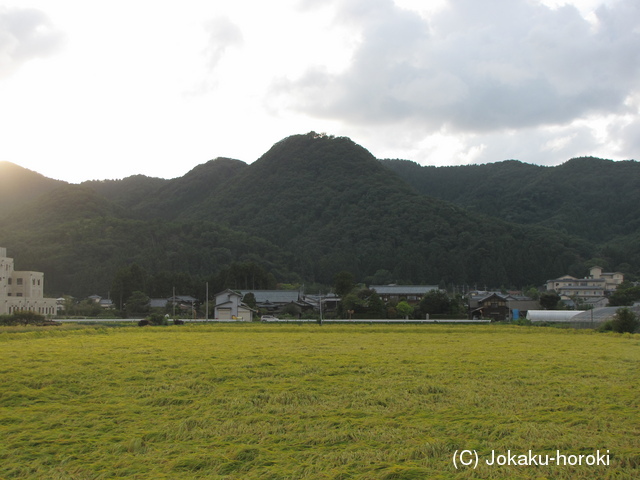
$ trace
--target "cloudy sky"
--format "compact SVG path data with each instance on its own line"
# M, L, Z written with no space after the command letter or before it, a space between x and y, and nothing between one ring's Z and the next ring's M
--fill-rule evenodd
M0 0L0 158L55 178L76 182L91 179L122 178L136 173L172 179L215 157L226 156L252 163L282 137L313 130L351 138L380 158L405 158L427 165L455 165L517 159L530 163L555 165L577 156L592 155L619 160L640 158L640 2L636 0L272 0L212 0L79 2L75 0Z

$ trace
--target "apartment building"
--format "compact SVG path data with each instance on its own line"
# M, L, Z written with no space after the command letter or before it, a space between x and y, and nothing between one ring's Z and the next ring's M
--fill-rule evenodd
M577 300L587 305L602 306L602 303L608 303L606 299L624 280L624 275L619 272L603 272L601 267L595 266L590 269L590 273L589 277L583 278L578 278L568 275L547 281L546 285L547 291L555 291L564 300Z
M6 248L0 246L0 314L11 314L17 311L23 311L27 310L44 315L55 315L57 306L56 299L48 298L44 298L44 275L42 272L28 271L14 271L14 259L7 257L7 253Z

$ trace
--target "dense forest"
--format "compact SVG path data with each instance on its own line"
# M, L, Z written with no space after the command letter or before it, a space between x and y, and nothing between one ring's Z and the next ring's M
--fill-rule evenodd
M617 162L589 157L572 159L556 167L535 166L512 160L490 164L452 167L423 167L414 162L403 160L382 160L383 164L391 169L420 193L451 202L466 208L516 223L540 225L573 234L592 241L601 242L636 233L640 230L640 217L638 209L640 204L640 163L633 161L621 161Z
M138 175L121 180L93 181L77 185L52 180L9 163L0 163L0 217L7 226L0 233L0 243L16 261L16 268L45 271L47 293L83 296L95 293L105 295L116 287L115 279L133 265L144 271L149 293L164 295L171 284L180 281L187 293L197 294L206 280L219 288L262 288L280 283L329 286L338 272L349 271L357 282L378 283L381 278L394 283L451 284L486 287L540 285L544 280L567 273L582 277L593 263L623 271L630 279L638 276L640 265L637 163L577 158L557 167L540 167L513 161L469 167L426 167L404 160L379 160L349 139L312 133L284 138L252 164L222 157L198 166L182 177L169 180Z
M471 211L480 212L510 222L527 225L538 225L581 238L595 245L594 261L609 270L623 271L629 279L637 279L640 274L640 163L636 161L614 161L588 157L572 159L556 167L535 166L512 160L483 165L448 167L421 166L408 160L382 160L383 164L391 169L420 193L454 203ZM573 275L584 275L584 271L574 271Z

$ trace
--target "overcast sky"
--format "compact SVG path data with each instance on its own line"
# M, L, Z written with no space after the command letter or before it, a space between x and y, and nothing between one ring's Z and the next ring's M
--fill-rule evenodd
M555 165L577 156L591 155L614 159L640 159L640 4L638 0L355 0L212 0L79 2L75 0L8 0L0 4L0 158L55 178L75 182L93 179L121 178L135 174L173 178L219 155L253 162L283 137L312 130L351 138L380 158L405 158L426 165L455 165L516 159L530 163Z

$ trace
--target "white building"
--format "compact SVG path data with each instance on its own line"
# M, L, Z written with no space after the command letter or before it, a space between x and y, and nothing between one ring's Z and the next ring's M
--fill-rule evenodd
M11 314L15 312L28 310L43 315L55 315L57 310L57 303L56 299L50 298L44 298L44 275L42 272L28 271L14 271L14 259L7 257L6 248L0 246L0 314Z
M603 272L601 267L595 266L590 269L590 277L579 279L569 275L547 281L546 285L547 291L555 291L564 301L573 300L577 300L583 304L598 307L608 304L607 297L616 290L617 286L621 284L624 279L624 275L619 272Z

